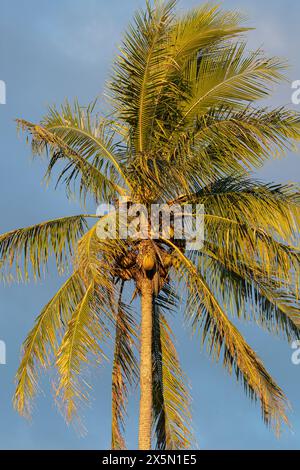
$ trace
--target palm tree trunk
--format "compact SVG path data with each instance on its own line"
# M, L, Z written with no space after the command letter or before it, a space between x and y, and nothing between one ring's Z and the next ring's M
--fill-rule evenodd
M141 311L142 315L141 322L141 339L140 362L140 404L139 427L139 450L151 450L151 444L152 412L152 344L153 300L153 292L152 281L146 278L142 280L141 287Z

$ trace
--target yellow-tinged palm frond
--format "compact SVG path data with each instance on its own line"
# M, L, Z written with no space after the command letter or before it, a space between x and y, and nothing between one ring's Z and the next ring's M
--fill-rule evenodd
M109 89L113 92L114 104L121 119L130 124L135 149L138 153L146 150L155 117L156 99L158 91L166 84L172 87L176 86L166 82L166 76L165 71L171 60L168 44L168 36L174 13L175 0L157 3L154 10L148 2L146 12L137 12L133 23L125 35L118 60L115 65L114 77Z
M115 326L118 332L116 340L115 355L113 369L113 387L125 387L122 393L127 394L127 386L124 381L129 381L129 367L135 365L135 357L128 354L131 346L127 341L132 341L135 335L135 324L127 307L122 303L117 303L117 287L115 283L115 266L118 255L118 245L125 246L117 240L100 240L97 235L97 225L95 225L79 240L76 255L74 262L86 289L85 296L77 307L71 320L57 356L56 364L60 377L57 394L65 406L66 419L69 421L77 415L77 407L80 401L86 401L87 397L86 391L88 386L84 378L84 371L92 356L101 361L101 344L110 334L111 327ZM119 446L123 442L121 434L123 406L125 406L125 395L124 403L119 395L120 402L113 403L113 446ZM119 373L123 374L122 382ZM128 337L124 336L127 330Z
M197 193L177 199L182 203L186 202L203 204L205 208L205 214L207 226L207 240L215 241L214 235L210 229L214 230L217 225L223 226L225 230L230 226L235 230L242 232L245 225L251 229L272 236L276 236L278 240L284 240L286 244L293 244L298 236L298 228L300 221L300 191L299 186L292 184L285 185L277 184L268 184L257 181L236 176L223 178L216 181L208 187L199 189ZM219 245L225 244L220 240Z
M123 284L119 295L119 299L116 303L116 291L115 278L118 279L118 269L117 260L128 246L127 242L120 240L100 240L97 235L97 225L94 225L79 242L77 256L75 262L86 285L90 282L94 282L97 286L98 294L101 298L101 308L103 316L109 324L115 327L115 345L112 376L112 449L120 449L125 447L125 442L123 434L126 411L128 388L132 383L137 374L137 365L133 350L133 345L136 335L136 324L129 308L122 302ZM108 214L105 219L110 219Z
M245 165L258 166L264 161L274 156L279 156L285 153L285 150L291 150L293 141L300 139L300 115L296 112L282 107L269 110L268 108L257 109L249 107L238 112L227 106L219 108L213 109L199 120L190 132L189 138L195 152L201 151L201 147L209 146L211 151L217 148L219 152L226 154L226 149L240 153L240 155L235 155L235 157L240 159ZM245 151L248 146L248 153ZM256 154L257 162L255 159Z
M107 178L112 178L115 183L120 181L120 187L125 185L130 189L130 184L124 172L116 144L116 133L117 123L93 114L96 102L91 104L87 107L82 108L76 100L72 107L67 100L60 110L55 107L50 108L47 114L42 121L41 125L46 129L57 136L70 148L83 158L89 160L91 164L104 174Z
M203 251L198 255L194 253L193 258L200 267L204 256L208 256L224 267L222 275L218 269L214 274L216 284L224 283L223 292L226 284L224 277L227 271L229 283L232 276L232 282L244 282L258 290L259 298L263 297L269 300L274 306L274 312L278 311L280 323L283 319L282 327L289 337L299 336L299 303L300 293L299 288L300 250L279 242L265 232L256 227L249 227L245 224L240 225L233 221L220 221L213 218L208 225L209 238L205 241ZM257 308L256 295L251 288L249 298L253 300L247 307L251 309ZM273 318L273 313L269 318L267 312L271 310L265 305L266 300L262 300L265 307L266 324L270 320L270 327L272 327L272 317L276 324L277 317ZM227 291L228 296L234 298L236 294L236 285L232 285L232 292ZM287 320L288 325L284 324ZM221 276L218 280L218 274Z
M38 317L34 327L30 332L23 345L23 357L16 376L17 385L14 397L14 406L21 415L28 416L31 414L31 402L37 391L38 386L37 382L38 368L45 368L49 366L58 349L60 337L72 315L74 310L81 300L84 294L84 289L83 284L78 272L74 272L50 301L44 308Z
M179 363L178 355L173 340L173 334L168 322L160 306L161 301L160 297L155 299L153 321L153 391L153 426L156 439L156 449L177 450L190 448L192 439L190 405L190 396L185 383L185 378ZM170 300L166 297L163 301L163 305L170 309Z
M133 349L137 336L137 325L129 308L122 301L124 282L122 282L118 305L118 311L115 323L116 323L115 344L113 364L112 375L112 438L111 447L114 451L126 448L125 440L124 436L126 411L128 396L128 388L138 376L138 364Z
M300 309L299 300L292 288L284 289L278 280L263 275L263 273L255 263L246 266L241 263L239 268L235 265L231 264L229 256L225 261L217 256L214 250L206 246L202 251L202 256L198 261L198 265L202 275L217 298L220 299L224 310L230 312L230 315L247 320L247 321L254 320L257 324L273 334L283 336L289 341L300 339Z
M57 184L63 180L67 190L67 194L72 194L72 183L74 186L78 178L80 179L79 186L79 192L84 201L88 192L94 197L96 201L109 201L119 195L125 195L125 190L119 186L113 177L113 174L107 175L101 171L80 154L64 142L64 139L40 125L37 125L24 120L17 120L19 127L23 130L29 132L32 136L32 150L34 155L39 155L50 149L50 159L46 175L46 181L51 177L54 166L59 162L69 162L60 173Z
M213 220L208 226L211 234L215 229L220 231L206 244L214 250L220 260L230 259L231 265L242 271L244 266L253 266L253 271L259 275L270 279L275 278L280 282L282 287L287 289L294 285L294 291L299 298L299 275L300 251L295 247L281 243L264 231L253 227L249 227L245 224L230 223L225 227L226 222L221 225ZM222 237L224 237L222 245L217 245Z
M120 257L130 246L127 240L122 240L117 237L115 238L99 239L97 232L97 223L79 240L78 247L75 259L75 264L87 284L92 280L94 280L96 284L100 285L113 295L115 289L114 282L114 278L118 276L120 268L117 264ZM110 215L109 214L101 220L109 219Z
M227 175L243 172L260 167L267 160L274 157L284 156L287 150L292 150L294 142L300 139L300 117L299 113L282 108L272 110L247 108L238 112L227 106L216 107L212 107L209 112L199 118L190 126L186 130L177 132L170 142L168 134L162 138L168 143L168 151L174 167L180 168L187 181L194 180L203 186Z
M179 15L176 19L170 35L170 44L173 49L173 58L181 74L190 60L195 58L200 51L217 48L225 41L233 38L250 29L242 26L243 18L239 12L227 12L220 9L219 6L208 3L193 9L186 14Z
M40 277L47 264L50 257L54 255L58 269L62 272L67 268L69 257L73 255L75 246L77 241L84 233L87 228L86 218L91 216L79 215L52 220L32 226L11 231L0 236L0 261L3 272L7 271L6 278L11 279L15 271L18 279L28 279L31 271L35 278Z
M235 109L242 109L250 103L266 97L271 93L272 85L282 80L285 67L281 60L276 57L270 59L265 57L261 51L256 51L249 54L245 53L245 44L238 44L223 49L216 54L211 54L203 55L200 60L196 58L190 65L187 75L187 80L191 87L191 97L184 106L183 115L181 123L186 125L200 116L204 116L211 107L215 107L228 105Z
M161 126L168 126L180 118L180 106L186 99L190 85L184 76L185 65L192 58L196 58L199 52L208 47L217 47L223 42L247 30L239 25L241 18L239 14L223 12L216 7L205 5L194 10L192 15L185 15L176 19L174 14L175 0L157 3L153 9L148 2L146 13L136 13L135 19L124 39L121 49L121 53L116 63L112 82L109 87L118 116L132 127L130 133L132 140L130 146L134 152L140 152L151 151L151 145L154 134L161 131Z
M223 353L223 364L230 374L235 373L237 380L242 382L246 391L251 399L260 401L263 420L268 425L272 425L278 434L282 423L289 423L286 415L287 401L282 391L274 381L264 367L261 361L246 342L238 330L229 320L218 301L201 274L190 260L170 241L166 241L175 251L178 257L176 270L186 281L189 295L187 317L192 323L194 331L200 330L202 334L202 344L207 343L207 350L217 362Z
M95 278L99 272L100 265L99 254L100 256L99 244L99 240L97 237L97 225L95 225L78 241L78 247L75 259L75 263L80 273L86 284L90 284L91 280L95 280Z
M104 356L100 345L108 334L102 314L102 294L98 294L97 287L92 281L86 289L82 299L76 307L70 320L57 355L56 365L59 373L59 380L56 393L61 400L63 405L63 410L67 421L71 421L75 417L77 417L77 409L80 402L88 400L88 392L89 386L83 376L85 367L91 362L91 356L95 359L97 363L101 362Z
M183 204L190 203L202 203L205 208L205 213L206 243L213 245L224 258L229 254L237 265L242 262L256 262L265 273L270 275L275 272L279 278L283 278L290 284L299 270L299 251L296 247L298 242L298 228L300 220L300 198L298 185L271 185L248 179L227 177L217 181L208 187L199 189L198 193L179 197L175 202Z

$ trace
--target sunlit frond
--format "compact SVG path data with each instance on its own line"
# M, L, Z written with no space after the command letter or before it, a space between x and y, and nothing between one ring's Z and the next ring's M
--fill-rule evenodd
M120 266L118 266L118 259L131 247L127 240L122 240L117 237L115 238L99 239L97 232L97 223L78 241L78 248L75 259L75 263L83 278L87 284L92 280L94 280L96 284L100 285L112 294L115 290L114 283L114 278L120 274ZM104 217L108 219L109 215Z
M182 252L173 245L178 257L177 269L181 276L184 276L187 283L189 295L187 317L192 323L194 331L200 331L202 336L202 343L207 345L207 350L216 361L223 355L223 365L230 373L235 372L237 380L242 382L247 393L251 399L260 401L263 419L267 425L272 425L275 431L279 434L281 424L288 422L286 414L287 404L285 396L264 367L261 361L247 343L237 329L230 321L221 307L217 299L200 273Z
M300 251L295 247L279 242L265 231L261 229L230 221L228 222L224 221L221 227L220 221L213 217L210 217L209 231L213 234L213 230L219 229L219 233L212 237L206 244L214 250L220 260L230 259L230 263L240 271L243 271L243 266L252 266L253 272L257 274L257 277L273 279L277 280L283 289L288 289L292 288L299 298L299 273ZM222 244L218 243L222 237Z
M97 288L92 281L85 290L83 298L76 307L70 320L57 355L56 365L59 373L59 380L56 393L62 402L63 407L63 411L67 421L71 421L74 417L78 417L78 407L79 403L88 399L88 394L89 386L83 375L86 367L91 361L91 356L95 359L96 363L100 363L104 357L101 344L106 338L108 333L101 315L102 311L101 307L102 295L98 298Z
M260 270L267 276L275 275L290 285L297 280L299 269L298 231L300 210L299 189L296 185L271 185L248 179L230 177L217 181L208 187L199 190L197 194L179 197L176 201L182 203L202 203L205 208L205 218L206 243L213 247L224 260L230 256L233 263L240 269L240 265L244 262L249 265L256 263Z
M48 181L52 174L54 166L58 163L68 162L64 169L60 172L57 183L64 181L68 195L72 194L72 188L79 179L79 192L84 201L88 192L98 201L109 201L118 195L122 195L125 191L111 178L114 174L106 175L79 153L64 142L64 139L58 136L44 127L22 120L17 120L19 127L23 130L29 132L32 136L32 150L34 155L42 155L45 151L50 150L50 159L46 175Z
M205 207L205 222L206 238L203 250L193 257L214 291L223 299L229 311L236 312L239 316L248 315L258 319L259 323L271 331L278 333L284 332L288 339L299 337L299 283L300 251L296 247L299 222L299 189L293 185L268 185L246 179L228 178L219 181L188 199L203 203ZM184 196L180 199L184 203ZM295 243L294 248L290 243ZM204 255L209 256L209 260Z
M196 7L187 13L178 16L172 29L170 42L173 48L173 58L182 73L185 69L185 66L200 53L204 50L209 50L214 48L218 49L222 42L235 37L250 29L242 26L243 18L239 12L228 12L221 10L218 6L207 3Z
M228 106L221 106L215 108L211 108L208 113L199 118L185 131L177 133L169 144L168 148L172 158L173 166L180 168L188 181L195 180L198 184L205 185L225 176L242 172L248 171L254 168L259 168L266 160L284 156L287 150L292 150L296 141L300 139L300 118L299 113L282 108L272 110L247 108L237 112Z
M227 105L235 109L243 108L253 102L266 97L270 94L273 84L283 79L282 73L285 68L284 64L277 58L267 59L260 50L249 54L245 52L245 44L239 44L224 49L216 55L212 54L204 55L199 62L195 59L194 63L191 64L187 79L192 88L191 94L191 98L184 108L182 122L186 124L203 115L212 107L216 107Z
M114 103L117 108L119 116L126 122L130 124L136 152L142 152L146 150L151 132L151 126L155 117L156 94L166 82L165 71L170 62L170 48L168 48L168 33L173 17L173 11L176 1L170 0L157 3L154 9L148 2L146 12L137 12L133 23L125 35L118 60L115 66L114 76L110 87L114 95Z
M180 366L177 352L174 344L172 332L163 310L162 305L169 310L174 308L174 303L173 298L162 293L154 301L153 332L153 409L154 413L153 420L157 449L177 450L190 448L192 439L190 405L190 396L186 386L184 374Z
M61 273L67 268L70 256L74 253L74 248L78 239L82 236L87 228L86 216L80 215L62 218L41 223L30 227L18 229L7 233L0 236L0 263L3 275L10 279L16 274L18 279L28 279L31 272L35 278L40 277L45 269L49 259L52 255L55 257L58 269ZM8 272L5 276L5 270Z
M191 132L190 139L194 141L194 148L197 153L197 147L201 152L201 147L209 146L211 153L222 153L226 156L230 151L235 152L234 157L246 165L258 166L262 163L273 156L280 156L284 155L285 151L292 149L293 141L300 139L300 117L299 113L289 110L283 107L270 110L266 108L258 109L249 107L239 112L235 112L231 108L223 107L210 112L197 122L195 128Z
M69 147L79 155L86 159L107 177L116 183L120 181L120 190L122 185L130 186L125 175L117 150L116 134L115 129L117 124L94 113L96 102L84 108L76 101L72 107L68 101L62 106L60 111L55 107L50 108L47 114L42 121L41 125L46 129L57 136Z
M44 368L49 367L58 349L60 338L76 307L82 299L84 292L83 284L78 272L75 272L65 283L46 306L38 317L34 326L23 344L23 357L16 376L17 385L14 397L14 406L20 414L27 416L31 415L31 402L37 391L38 387L37 381L39 368Z
M111 446L113 450L118 450L126 448L125 439L123 435L125 428L125 421L128 396L128 388L138 376L138 365L134 353L133 348L137 335L137 326L131 311L122 301L122 297L124 282L120 291L120 295L118 305L118 313L116 319L115 347L112 374L112 444Z
M258 268L252 264L248 266L241 265L240 269L230 263L229 256L226 261L219 259L214 250L207 247L202 252L201 258L198 262L201 273L206 280L210 288L215 294L217 298L221 299L225 310L232 316L248 320L253 320L260 326L273 334L283 336L289 341L300 339L300 306L297 296L293 290L283 289L278 281L268 277L263 277Z
M210 239L210 226L214 224L223 225L226 229L230 223L237 230L244 224L254 230L262 231L271 236L276 235L281 240L285 240L285 244L293 243L298 236L298 226L300 222L300 192L299 187L295 184L269 184L243 177L236 176L218 179L208 187L202 188L195 194L186 197L182 197L178 200L183 203L187 201L191 203L198 203L204 205L208 228L208 234L207 238Z

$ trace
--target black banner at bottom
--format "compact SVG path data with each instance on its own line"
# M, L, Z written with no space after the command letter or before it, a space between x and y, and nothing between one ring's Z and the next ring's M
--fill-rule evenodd
M172 465L181 465L192 468L201 465L212 465L219 464L223 466L231 465L237 462L249 465L256 463L263 464L270 464L270 460L276 459L276 463L286 465L293 460L299 463L300 451L100 451L54 451L8 451L2 450L0 454L1 463L7 462L12 463L30 463L49 464L54 463L65 464L73 462L79 464L101 466L106 467L111 466L135 469L145 465L149 467L158 466L162 467Z

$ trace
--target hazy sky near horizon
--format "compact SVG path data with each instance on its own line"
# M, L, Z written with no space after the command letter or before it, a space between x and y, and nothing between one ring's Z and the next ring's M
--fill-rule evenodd
M122 34L136 8L144 5L144 0L25 0L0 0L0 79L7 83L7 105L0 105L0 233L64 215L81 213L80 205L66 200L63 190L53 191L53 186L46 190L41 183L44 169L43 162L30 162L30 150L23 138L17 138L14 118L19 117L38 122L49 104L60 104L67 96L71 101L77 96L81 104L86 104L101 94ZM290 414L292 429L285 429L281 439L277 440L262 423L259 407L251 404L233 378L227 376L221 365L214 364L201 351L196 339L191 340L188 332L183 331L181 318L175 318L175 329L181 361L190 381L193 400L194 429L200 449L300 449L300 368L291 363L292 349L288 344L261 331L253 325L241 325L241 329L250 343L259 354L290 400L293 410ZM0 365L0 449L107 449L110 445L110 364L92 371L93 399L90 407L82 409L88 434L80 439L72 427L67 427L54 403L48 376L42 378L44 392L36 399L32 421L28 423L13 410L11 401L14 388L14 375L18 365L20 346L39 312L63 282L51 268L46 279L36 284L0 287L0 339L7 343L7 366ZM291 104L291 82L300 78L300 60L298 56L300 3L293 0L225 0L220 4L227 9L239 9L247 14L249 25L257 28L249 34L249 45L253 47L262 46L268 53L288 58L292 67L289 72L290 81L281 87L269 104ZM271 181L299 181L300 157L299 152L282 160L268 163L262 171L262 177ZM130 400L127 436L129 449L136 447L137 427L137 391ZM179 9L184 10L202 3L195 0L180 0Z

